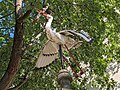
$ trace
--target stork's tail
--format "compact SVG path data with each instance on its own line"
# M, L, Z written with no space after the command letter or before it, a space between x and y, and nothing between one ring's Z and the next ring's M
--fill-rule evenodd
M87 42L91 42L95 39L93 38L91 38L88 33L82 30L81 30L79 34L78 35L85 39Z
M78 37L82 37L84 39L88 42L92 42L94 39L95 38L91 38L89 34L86 32L82 30L81 29L80 33L78 33L74 31L70 30L66 30L66 32L70 32L67 34L71 34L70 33ZM64 33L63 31L62 33Z

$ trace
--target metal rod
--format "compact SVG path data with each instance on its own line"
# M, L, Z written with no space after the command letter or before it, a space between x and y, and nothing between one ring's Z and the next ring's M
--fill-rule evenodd
M63 56L62 49L61 45L59 45L59 49L60 57L62 68L63 69L65 69L63 62Z
M65 46L66 48L69 53L69 54L72 58L75 63L80 70L81 72L82 69L79 65L78 63L70 51L66 45Z
M79 77L77 73L74 69L74 67L73 69L70 63L69 63L67 58L64 56L63 55L63 60L67 62L71 69L75 77L78 78Z

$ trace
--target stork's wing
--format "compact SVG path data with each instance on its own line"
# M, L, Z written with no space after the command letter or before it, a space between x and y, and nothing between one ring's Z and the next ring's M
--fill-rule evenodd
M81 29L80 33L75 32L75 30L64 30L59 32L60 34L69 36L76 39L76 38L80 38L81 37L88 42L92 42L94 39L95 38L91 38L88 33L82 30Z
M60 31L59 33L66 36L74 36L75 34L74 35L75 31L73 30L62 30L64 31Z
M76 37L81 37L79 34L81 33L78 33L74 30L62 30L64 31L60 31L59 33L66 36L70 36L75 38Z
M77 33L77 32L74 31L76 30L64 30L59 32L60 34L65 36L66 45L69 49L73 48L72 49L78 48L82 43L82 41L75 40L76 37L79 37ZM64 45L63 48L65 49Z
M58 53L58 45L54 43L53 43L50 41L49 41L45 44L45 48L44 46L43 50L39 56L39 58L38 59L35 67L39 68L44 67L48 65L54 61L57 57Z
M74 30L65 30L58 32L62 35L70 37L74 39L79 39L80 37L76 31Z

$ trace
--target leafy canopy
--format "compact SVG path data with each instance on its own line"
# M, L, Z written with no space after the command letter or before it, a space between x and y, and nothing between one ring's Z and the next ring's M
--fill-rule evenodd
M54 20L52 24L52 27L59 31L67 29L80 31L82 29L88 32L91 36L95 38L94 42L91 45L85 42L83 43L81 47L75 50L72 50L72 52L75 57L79 63L84 62L85 64L89 64L89 67L86 72L85 77L81 78L81 80L79 83L76 79L72 82L72 86L73 90L86 90L91 86L95 87L106 88L109 90L110 87L114 86L114 81L110 79L109 80L109 75L106 71L106 67L108 66L110 62L115 61L120 62L120 32L119 28L120 24L119 19L120 21L120 11L118 11L120 8L120 4L119 0L46 0L46 3L48 3L52 13ZM19 71L16 76L15 79L14 83L11 85L16 86L21 80L20 78L27 74L29 71L29 75L30 79L19 89L22 90L39 90L37 89L46 90L55 90L56 88L60 88L58 84L57 83L57 76L58 72L61 68L60 64L59 59L48 67L38 70L31 70L33 69L39 54L41 52L42 48L47 40L47 39L44 32L44 23L46 22L45 18L41 17L40 18L36 23L32 23L37 14L35 9L42 9L42 7L41 0L24 0L23 5L23 12L25 13L27 10L32 9L32 13L30 15L24 22L24 44L23 48L25 48L24 52L23 53ZM10 56L12 44L13 44L13 39L14 35L13 35L15 28L14 1L10 0L6 1L7 0L2 0L0 3L0 77L2 77L5 72L7 68ZM41 36L36 39L35 37L41 32ZM64 54L68 54L66 51ZM67 63L65 67L68 67ZM77 69L76 67L73 68Z

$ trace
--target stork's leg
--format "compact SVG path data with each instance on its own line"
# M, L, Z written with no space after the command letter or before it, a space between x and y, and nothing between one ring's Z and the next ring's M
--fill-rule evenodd
M63 61L63 56L62 49L61 45L59 45L59 49L60 57L62 68L63 69L65 69Z
M73 60L79 69L80 69L81 73L83 72L82 68L81 68L76 60L66 45L65 46L66 48L69 53L70 56Z

